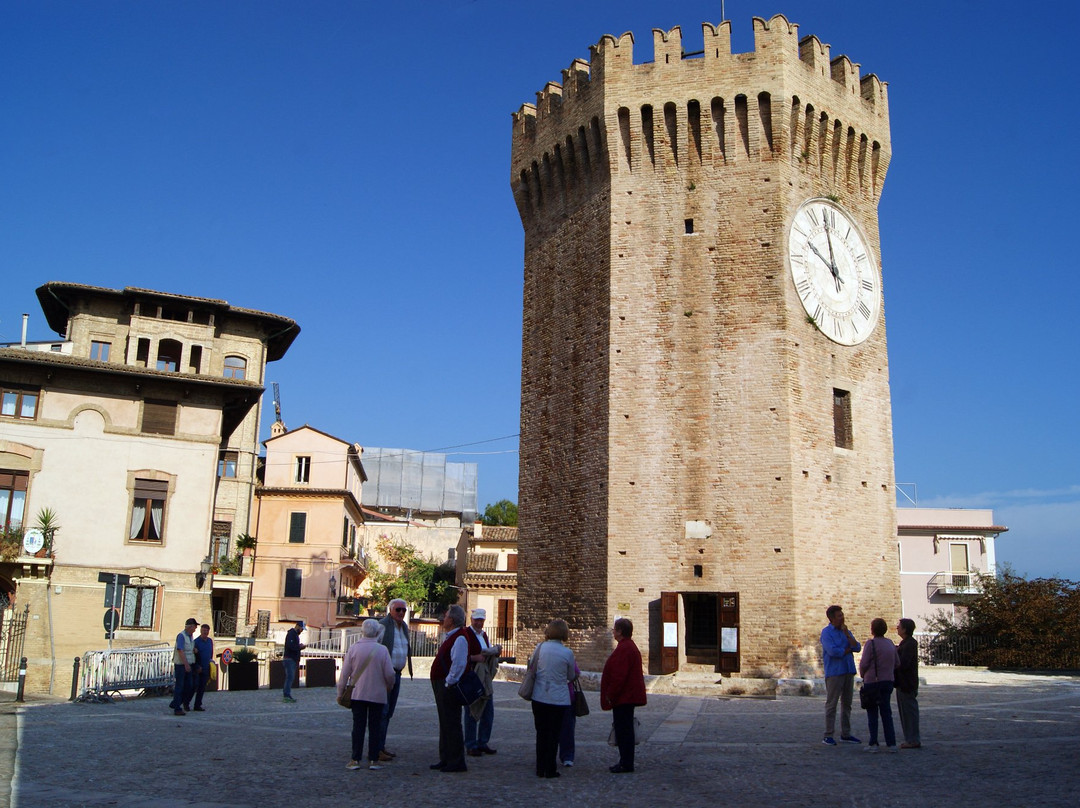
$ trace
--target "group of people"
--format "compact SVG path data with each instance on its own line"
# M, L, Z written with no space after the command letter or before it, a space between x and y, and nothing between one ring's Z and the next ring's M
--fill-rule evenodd
M888 623L882 618L873 619L870 626L871 636L861 645L847 626L842 607L834 604L825 611L829 622L821 631L826 686L825 745L836 746L835 728L837 711L839 705L842 743L861 744L861 740L852 734L850 717L856 672L855 653L862 652L857 666L863 682L860 700L867 713L869 736L868 752L879 750L879 718L887 749L895 749L897 744L890 699L895 689L904 741L899 746L903 749L916 749L921 747L918 704L918 646L914 637L915 623L906 617L898 621L896 630L901 639L898 646L885 637Z
M468 771L466 758L497 754L489 744L495 714L491 684L497 669L500 646L492 644L484 630L486 611L475 609L467 626L463 607L452 604L443 617L444 638L431 665L430 677L439 723L439 759L430 769L450 773ZM402 671L412 666L405 601L391 601L386 619L368 619L361 625L361 637L346 653L337 685L339 700L348 695L353 720L351 757L346 769L362 769L366 749L367 769L377 770L396 756L386 748L387 730L397 702ZM536 678L531 698L536 736L536 775L545 778L559 777L558 764L573 766L576 713L572 708L579 672L572 650L566 645L570 631L567 622L557 618L546 627L544 641L537 646L528 663ZM604 666L601 682L601 708L613 711L613 730L620 760L609 768L612 773L634 772L634 709L647 703L641 655L632 639L633 625L628 619L618 619L612 631L617 646ZM467 707L459 695L462 679L470 672L475 674L484 693Z
M174 677L174 696L169 705L175 715L182 716L193 710L200 712L204 711L203 700L213 664L213 641L210 637L210 627L207 623L200 626L196 618L189 618L186 622L184 630L177 635L173 651ZM193 637L197 629L201 632L199 637ZM191 703L194 696L194 707Z

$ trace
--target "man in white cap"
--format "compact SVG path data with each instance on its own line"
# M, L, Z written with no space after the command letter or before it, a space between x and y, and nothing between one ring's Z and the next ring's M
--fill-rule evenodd
M501 646L492 646L484 629L486 618L486 609L478 608L471 611L471 620L469 630L475 635L482 653L469 657L469 662L476 663L474 670L485 683L485 689L490 695L483 696L475 703L464 710L463 726L466 751L469 756L479 757L485 754L495 754L496 750L488 745L493 725L494 709L494 700L490 685L490 681L494 674Z

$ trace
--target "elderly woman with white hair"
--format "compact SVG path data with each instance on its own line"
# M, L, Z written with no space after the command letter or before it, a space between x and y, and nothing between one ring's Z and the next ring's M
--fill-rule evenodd
M349 648L345 656L337 686L338 697L343 695L348 687L351 691L351 709L353 718L352 741L352 756L345 769L352 770L361 769L366 727L368 738L368 769L375 770L383 768L379 763L379 754L383 741L381 737L382 716L389 690L394 687L395 675L388 650L379 641L384 630L382 625L376 619L366 619L361 628L361 638Z

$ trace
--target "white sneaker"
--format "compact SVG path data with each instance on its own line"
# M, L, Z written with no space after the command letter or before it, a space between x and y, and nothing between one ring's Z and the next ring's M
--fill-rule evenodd
M350 760L347 764L345 768L348 770L357 770L361 768L361 764L355 760Z
M574 763L573 760L567 760L563 762L564 767L573 767Z
M369 770L382 770L384 767L376 762L371 762L368 767ZM359 765L356 767L359 768Z

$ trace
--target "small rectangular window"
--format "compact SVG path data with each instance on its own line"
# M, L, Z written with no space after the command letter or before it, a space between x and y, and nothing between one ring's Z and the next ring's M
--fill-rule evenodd
M145 400L144 404L141 431L145 433L169 435L175 435L176 419L178 407L177 402Z
M296 458L294 482L301 483L309 483L310 475L311 460L310 456L298 456Z
M111 343L100 341L91 341L91 349L90 358L97 361L108 362L110 353Z
M685 234L694 234L694 221L692 218L684 219Z
M294 568L286 568L285 574L284 597L295 598L301 597L302 589L302 570Z
M147 338L138 338L136 352L135 364L141 367L145 367L148 365L150 348L150 340Z
M238 452L234 451L224 451L219 454L218 476L222 478L235 478L237 475Z
M201 373L202 355L202 347L197 345L192 345L189 350L188 372L195 374Z
M18 419L33 420L36 416L39 395L39 391L35 389L28 389L5 387L0 392L0 416Z
M19 471L0 470L0 529L6 530L12 527L21 526L24 515L29 476L27 472Z
M161 543L163 539L164 516L168 487L168 481L141 479L135 479L129 540Z
M223 377L241 380L246 379L246 359L239 356L226 356L224 360Z
M307 514L303 512L294 512L290 514L289 543L304 543L306 536L306 518Z
M851 396L849 391L834 389L833 394L834 435L835 439L835 445L840 448L853 449L853 432L851 402Z
M123 590L120 625L125 628L146 629L154 629L155 604L157 587L125 586Z

